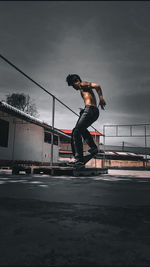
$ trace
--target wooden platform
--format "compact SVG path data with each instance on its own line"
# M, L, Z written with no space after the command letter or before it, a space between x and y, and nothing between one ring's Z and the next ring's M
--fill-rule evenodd
M92 168L86 167L88 168L78 169L78 170L71 167L58 167L52 166L54 167L42 166L27 167L23 166L15 166L12 170L12 174L20 174L23 172L27 174L47 174L55 176L95 176L108 173L108 169L106 168Z

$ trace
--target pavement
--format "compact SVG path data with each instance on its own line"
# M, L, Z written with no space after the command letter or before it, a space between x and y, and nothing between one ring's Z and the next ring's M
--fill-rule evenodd
M74 177L64 176L54 177L47 175L29 175L23 174L17 175L13 175L7 170L0 170L0 266L150 266L150 171L109 170L108 174L90 177Z

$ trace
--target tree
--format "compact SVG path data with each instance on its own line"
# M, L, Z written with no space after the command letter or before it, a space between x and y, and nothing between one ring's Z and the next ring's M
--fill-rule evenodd
M38 115L39 115L35 104L31 99L29 95L26 95L22 93L18 94L20 93L15 93L7 95L6 96L6 102L11 105L26 113L36 117L38 117Z

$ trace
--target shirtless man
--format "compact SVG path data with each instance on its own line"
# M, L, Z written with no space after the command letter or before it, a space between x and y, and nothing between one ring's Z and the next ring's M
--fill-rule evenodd
M100 105L103 110L106 104L104 98L103 100L103 96L101 88L99 84L87 82L82 82L81 78L76 74L72 74L67 76L66 81L68 84L68 86L72 86L75 90L79 90L83 99L85 104L85 108L81 110L79 119L78 120L75 127L72 131L71 144L72 150L75 160L74 162L71 162L67 165L71 166L80 167L84 166L83 157L83 149L82 136L90 148L89 152L94 155L98 152L98 148L94 142L93 138L90 133L87 129L91 124L97 120L99 116L99 110L97 106L96 99L94 94L93 89L95 89L99 97L100 102L98 106Z

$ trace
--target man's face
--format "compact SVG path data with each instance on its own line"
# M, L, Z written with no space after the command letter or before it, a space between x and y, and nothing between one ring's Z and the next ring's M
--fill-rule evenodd
M80 83L81 83L78 79L77 81L73 83L73 88L77 90L81 89L80 88Z

